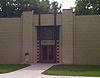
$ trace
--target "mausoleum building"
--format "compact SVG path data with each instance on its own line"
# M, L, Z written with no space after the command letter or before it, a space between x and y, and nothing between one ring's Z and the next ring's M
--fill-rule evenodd
M100 15L82 15L76 16L71 9L65 9L60 13L40 14L34 14L34 12L32 11L24 11L21 17L5 18L0 18L0 64L17 64L30 63L28 64L35 63L58 63L62 64L87 65L100 65Z

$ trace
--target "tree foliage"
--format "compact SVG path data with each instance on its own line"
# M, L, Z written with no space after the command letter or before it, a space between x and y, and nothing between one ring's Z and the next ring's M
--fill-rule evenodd
M0 17L12 17L21 16L22 12L25 11L29 11L34 10L34 13L47 13L54 12L56 9L56 13L57 11L58 13L61 8L61 6L59 6L59 3L55 1L54 0L51 4L49 0L0 0Z
M62 5L61 4L59 5L60 4L56 1L55 1L51 3L52 7L51 12L56 12L54 13L61 12L61 9Z
M92 14L100 14L100 0L76 0L75 14L77 15L81 15Z

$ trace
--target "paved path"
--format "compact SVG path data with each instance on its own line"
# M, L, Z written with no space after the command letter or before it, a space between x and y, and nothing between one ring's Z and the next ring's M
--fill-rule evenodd
M53 76L45 75L41 74L42 72L54 65L55 64L34 64L30 66L20 70L13 72L5 74L0 74L0 78L100 78L100 77L86 77L72 76Z

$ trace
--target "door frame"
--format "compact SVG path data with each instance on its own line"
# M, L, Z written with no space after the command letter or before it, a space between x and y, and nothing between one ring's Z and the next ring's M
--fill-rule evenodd
M56 46L54 45L41 45L40 48L40 60L38 60L42 63L56 63ZM47 60L43 60L43 46L46 46L47 48ZM50 56L49 58L50 54L51 46L53 47L53 60L50 60Z

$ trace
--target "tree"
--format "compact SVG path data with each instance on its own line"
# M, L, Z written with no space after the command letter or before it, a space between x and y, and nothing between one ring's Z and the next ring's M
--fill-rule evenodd
M18 16L16 17L21 16L22 12L25 11L29 11L34 10L34 13L47 13L54 12L56 9L56 12L60 12L58 11L62 8L57 8L59 7L58 2L56 2L54 1L55 4L51 4L49 0L40 0L42 1L38 0L0 0L0 17L14 17ZM54 11L54 6L56 6L56 8Z
M61 9L62 5L61 4L59 5L60 4L56 1L53 1L51 4L51 9L52 7L51 12L55 12L56 13L61 12Z
M8 17L21 16L22 12L28 8L28 9L32 9L28 7L31 7L29 6L30 4L31 3L27 0L0 0L0 17Z
M32 3L32 7L34 11L34 13L49 13L50 7L51 5L49 1L45 0L39 1L35 0L31 0L33 1L30 3Z
M92 14L100 14L100 0L76 0L75 14L77 15L81 15Z

